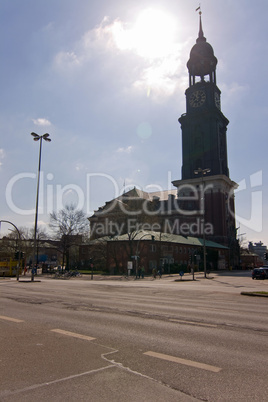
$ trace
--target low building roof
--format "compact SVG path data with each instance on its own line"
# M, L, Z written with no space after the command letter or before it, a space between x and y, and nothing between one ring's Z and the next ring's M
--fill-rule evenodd
M154 236L154 240L179 244L190 246L199 247L203 247L204 243L202 238L199 238L179 235L166 233L150 231L141 231L132 236L132 240L136 241L143 240L145 241L152 240L152 236ZM226 250L229 248L220 244L206 239L205 241L205 245L210 248L224 249ZM116 236L112 238L105 238L106 241L129 241L129 234L124 234L120 236Z
M117 204L125 204L129 200L135 200L133 199L152 201L156 199L160 201L167 201L170 196L177 197L177 188L175 189L165 190L153 192L146 192L135 187L134 188L123 194L111 200L106 202L105 205L101 206L98 210L94 211L94 213L89 219L95 217L101 213L104 213L106 209L110 210L112 204L115 208Z

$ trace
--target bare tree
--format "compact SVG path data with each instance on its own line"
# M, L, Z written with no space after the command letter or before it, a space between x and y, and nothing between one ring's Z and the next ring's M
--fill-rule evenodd
M18 229L21 241L20 246L21 251L24 255L26 259L30 259L32 254L33 244L34 232L34 228L20 227ZM8 234L2 239L3 253L12 256L13 259L15 254L19 249L19 243L18 233L16 229L12 229L9 234ZM40 241L48 239L48 234L45 230L37 229L37 256L38 254L38 249Z
M50 213L50 227L54 233L57 240L59 240L60 250L63 255L63 260L62 264L64 267L65 259L66 257L66 265L69 270L69 260L70 248L75 245L81 243L83 237L89 236L89 223L84 212L81 210L77 210L74 204L70 204L65 206L65 208L57 212Z

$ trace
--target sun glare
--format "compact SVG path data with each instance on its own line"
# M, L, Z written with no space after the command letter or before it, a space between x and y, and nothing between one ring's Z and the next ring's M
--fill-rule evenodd
M140 16L139 16L132 32L133 38L133 44L140 56L151 58L163 57L170 53L173 44L175 39L175 23L172 17L160 11L149 9L142 12Z
M176 27L175 21L172 16L171 16L159 10L147 9L140 14L132 28L125 29L119 21L116 22L113 27L113 34L117 45L121 50L130 49L135 50L137 54L144 58L159 58L164 57L171 53L174 46Z
M135 23L131 26L124 24L119 20L115 21L109 28L112 33L113 39L118 49L125 51L127 50L135 53L146 61L147 65L142 74L134 83L134 88L145 88L147 92L147 96L150 96L152 92L157 93L163 92L168 93L172 93L174 89L175 83L171 78L177 71L179 63L180 45L178 42L177 22L172 15L156 9L145 9L138 17Z

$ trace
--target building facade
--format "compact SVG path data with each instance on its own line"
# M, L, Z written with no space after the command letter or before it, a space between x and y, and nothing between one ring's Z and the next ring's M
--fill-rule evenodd
M152 274L154 269L159 270L166 274L183 271L188 273L191 268L195 268L195 271L203 270L203 261L202 257L203 251L203 241L194 237L186 237L178 235L148 231L140 231L133 239L127 234L111 239L107 239L107 271L113 274L126 274L128 267L133 275L137 274L138 268L143 266L145 274ZM207 240L207 251L209 263L207 265L207 271L212 270L225 269L228 263L229 255L229 248Z
M265 245L260 241L261 242L255 242L254 244L251 242L249 242L248 246L248 250L253 253L254 253L259 256L259 257L263 264L267 264L267 259L266 261L267 253L267 246Z

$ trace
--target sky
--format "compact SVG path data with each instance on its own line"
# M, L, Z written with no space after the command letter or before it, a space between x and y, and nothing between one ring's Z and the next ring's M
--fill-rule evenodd
M198 1L190 0L0 0L0 187L0 220L9 220L18 227L34 227L39 142L34 142L30 132L50 134L51 142L42 141L42 155L38 225L42 229L48 226L50 212L62 209L66 204L74 203L89 216L97 209L126 190L136 187L146 191L155 191L173 188L171 181L181 179L182 152L181 131L178 119L186 111L185 92L188 86L188 71L186 67L190 51L197 38L199 25ZM212 46L217 60L217 84L221 91L221 105L223 114L228 118L227 143L230 178L240 185L235 194L238 235L244 246L250 241L268 244L267 205L268 185L266 159L268 98L267 93L267 64L268 60L267 23L268 3L264 0L203 0L201 4L204 35ZM0 236L10 229L9 224L2 224Z

